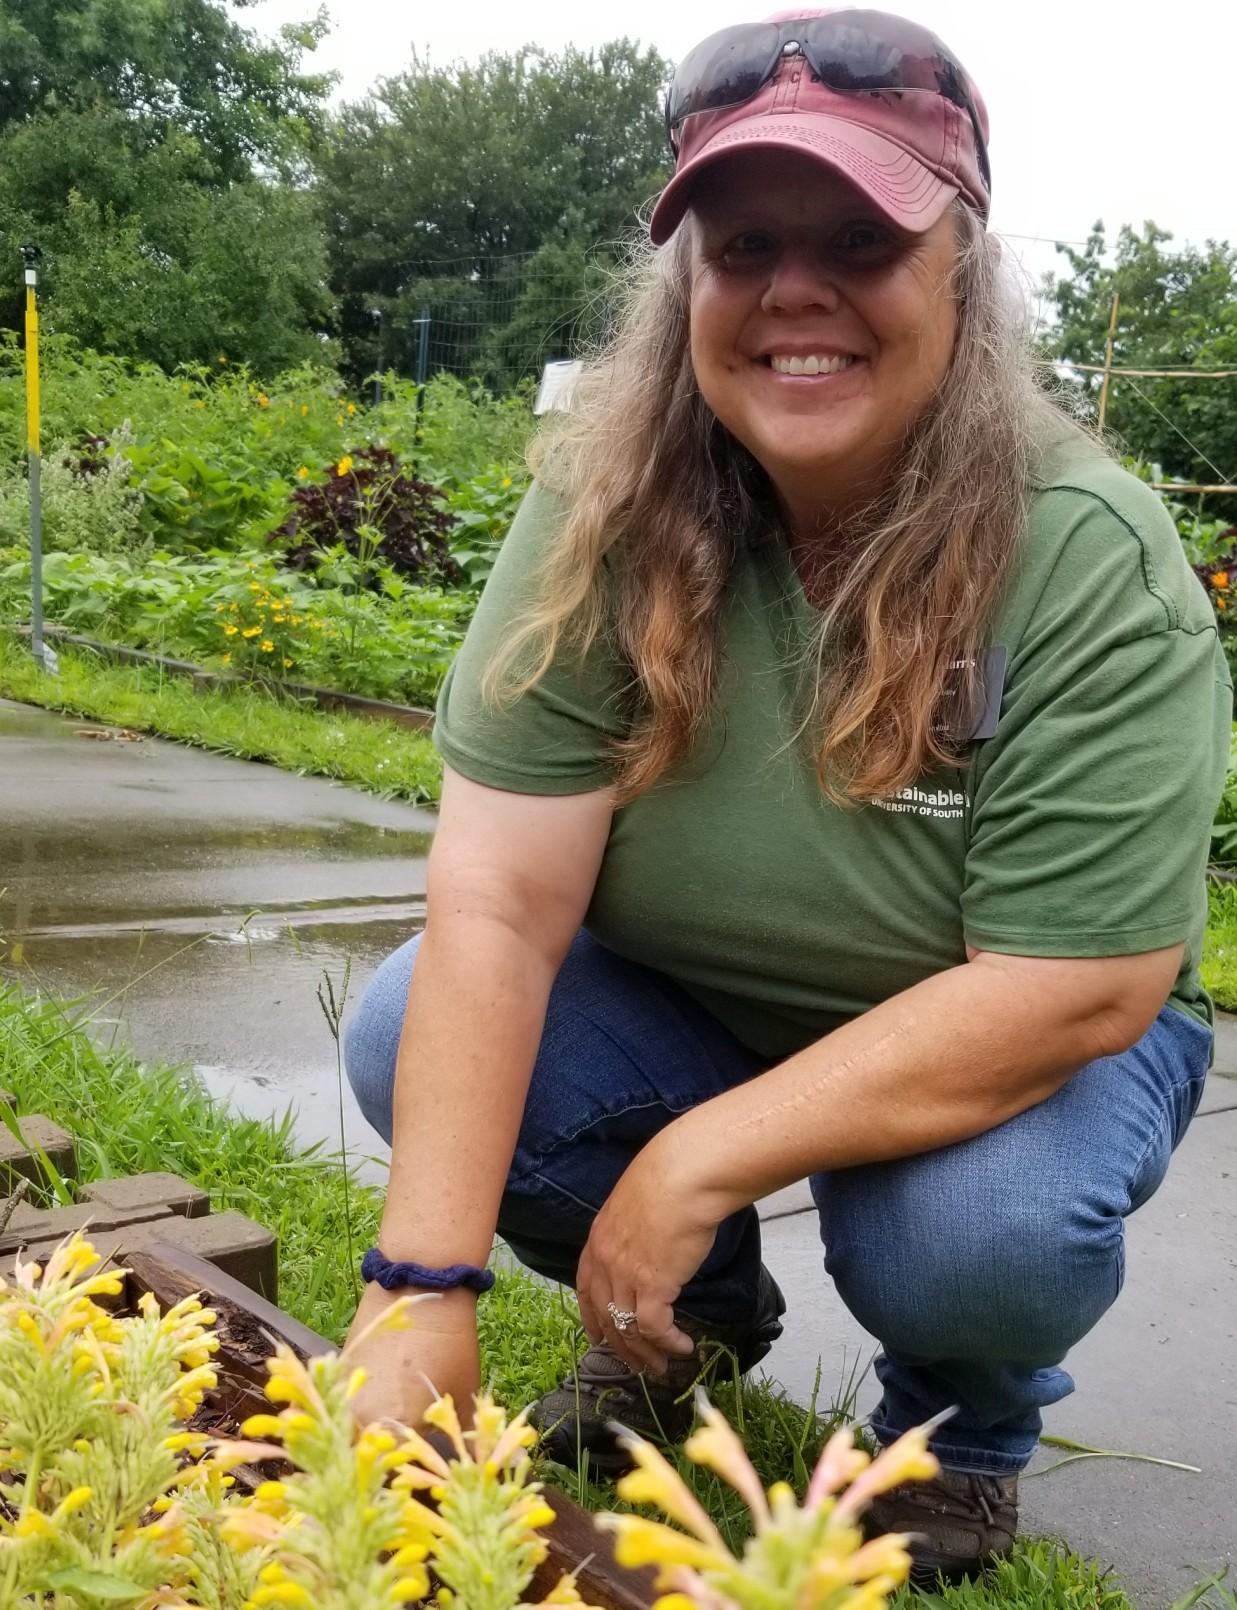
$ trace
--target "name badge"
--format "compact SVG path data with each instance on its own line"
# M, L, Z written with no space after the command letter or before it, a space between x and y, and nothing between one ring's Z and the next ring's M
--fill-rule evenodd
M993 737L997 731L1009 651L1004 645L985 648L980 654L975 703L967 709L959 708L957 695L947 701L945 729L955 741L961 743L981 741ZM961 660L954 663L954 671L970 670L975 662Z

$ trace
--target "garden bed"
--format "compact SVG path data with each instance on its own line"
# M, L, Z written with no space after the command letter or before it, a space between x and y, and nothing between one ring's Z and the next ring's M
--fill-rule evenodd
M233 674L211 671L194 663L80 635L52 622L44 625L44 637L55 645L70 645L96 655L106 661L152 668L172 675L188 677L201 689L230 688L248 685L248 679ZM291 699L306 701L325 711L341 711L367 719L386 721L416 731L429 731L435 717L431 710L280 679L272 685L276 692ZM18 626L18 636L29 638L30 626Z

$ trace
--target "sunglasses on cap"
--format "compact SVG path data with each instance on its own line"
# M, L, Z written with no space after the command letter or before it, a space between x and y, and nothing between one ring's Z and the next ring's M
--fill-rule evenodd
M666 101L666 127L672 150L678 155L680 125L691 115L737 106L755 96L785 60L801 54L815 76L827 89L840 94L924 91L939 95L967 113L974 131L977 161L986 186L991 190L991 173L980 120L962 65L931 32L909 21L878 11L850 10L780 22L741 24L718 31L693 48L676 71Z

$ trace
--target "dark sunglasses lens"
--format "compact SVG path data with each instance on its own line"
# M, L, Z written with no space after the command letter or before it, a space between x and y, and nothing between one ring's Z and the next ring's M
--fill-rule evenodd
M931 33L905 20L874 11L846 11L810 20L805 26L803 48L814 70L829 87L839 90L924 89L943 94L942 76L953 65Z
M780 49L780 35L775 25L739 25L721 31L704 40L691 51L677 69L667 102L667 123L672 132L684 118L694 113L739 104L755 95L767 78Z

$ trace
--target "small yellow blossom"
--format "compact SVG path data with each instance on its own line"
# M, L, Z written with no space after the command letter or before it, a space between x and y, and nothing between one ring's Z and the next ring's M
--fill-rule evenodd
M282 662L284 668L291 668L294 663L294 661L290 658L285 657Z
M255 625L242 630L241 635L248 640L260 635L261 627Z
M350 416L355 415L357 411L357 407L354 403L348 402L346 413Z
M234 625L230 623L226 623L223 628L225 635L229 636L236 635L239 629Z
M513 484L512 477L506 475L501 482L502 489L507 489Z
M308 478L310 474L310 470L305 464L301 464L296 471L297 478L302 481Z
M349 455L345 455L339 461L337 465L337 475L341 477L345 476L350 473L353 467L354 459Z
M222 663L226 665L231 664L232 656L230 652L225 652L222 657Z
M309 405L304 403L300 407L300 412L303 418L309 414Z
M274 651L274 645L272 641L268 639L264 639L260 645L261 652L270 653Z
M1228 588L1230 581L1229 571L1224 570L1214 572L1211 579L1213 588L1221 591Z
M270 404L270 399L265 393L258 393L256 399L257 404L260 408L265 409L269 408Z

